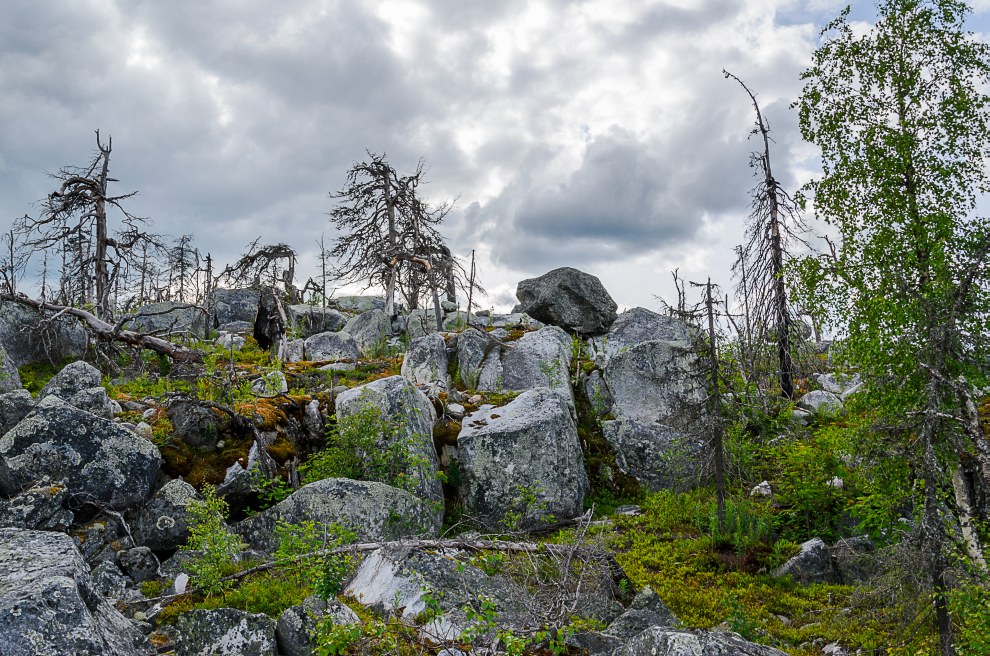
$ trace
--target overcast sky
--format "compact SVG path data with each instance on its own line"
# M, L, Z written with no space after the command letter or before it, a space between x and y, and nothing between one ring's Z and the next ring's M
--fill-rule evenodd
M45 172L90 160L96 128L113 137L112 171L121 193L138 189L129 211L153 218L155 231L176 236L191 233L197 246L220 262L230 262L257 236L265 243L287 242L301 253L302 281L314 270L316 239L334 237L326 218L348 168L368 151L385 152L398 171L410 171L421 156L429 166L429 199L458 199L442 230L456 253L466 258L476 248L490 306L511 307L517 281L568 265L598 275L621 307L658 307L655 294L672 301L671 269L689 279L730 285L729 268L749 207L752 107L741 88L720 75L726 67L756 91L775 135L776 176L794 191L816 168L816 151L801 143L792 103L822 27L847 3L828 0L376 0L370 2L202 0L5 0L0 38L0 223L38 211L37 202L53 189ZM981 1L968 27L990 32L990 0ZM855 2L854 19L871 20L872 2Z

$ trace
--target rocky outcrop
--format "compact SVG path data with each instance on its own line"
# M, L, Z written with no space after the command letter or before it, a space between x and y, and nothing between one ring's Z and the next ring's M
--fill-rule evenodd
M66 488L60 484L49 484L28 489L7 501L0 500L0 527L7 527L54 531L66 531L70 526L74 518L73 512L63 507L68 497Z
M795 582L804 585L808 585L816 583L841 583L841 575L827 546L820 538L814 538L802 544L800 553L790 559L771 573L775 577L790 576Z
M102 374L98 369L83 361L78 361L69 364L51 378L38 394L39 401L50 396L55 396L75 407L105 419L112 419L117 405L110 400L105 388L101 386Z
M76 320L64 316L52 321L45 321L49 314L12 301L0 301L0 344L14 365L19 366L35 363L57 363L70 358L78 359L85 356L88 344L87 333Z
M257 317L259 304L261 295L259 290L251 289L215 289L210 292L207 304L210 310L209 325L214 328L235 322L248 322L253 325Z
M391 333L391 323L382 310L374 309L358 315L350 319L342 330L352 336L359 350L366 355L378 348L385 342Z
M436 418L436 412L432 404L426 396L402 376L391 376L344 392L338 396L335 403L338 423L368 408L374 408L391 430L386 434L376 436L376 448L380 453L401 455L401 462L393 476L400 475L408 481L403 488L439 507L442 520L443 492L439 477L440 467L432 437L432 431ZM386 483L395 483L395 480L382 480Z
M286 307L289 324L296 334L304 338L324 332L337 332L342 330L347 322L347 318L337 310L308 304L297 304Z
M448 360L446 344L441 334L433 334L416 339L411 342L402 362L400 374L414 384L429 386L438 390L444 390L449 389Z
M154 494L137 512L132 525L132 532L135 543L148 547L157 552L166 552L173 551L186 542L189 536L189 502L202 498L191 485L180 479L175 479L167 483Z
M693 345L690 329L682 320L656 313L640 307L636 307L619 314L606 335L594 337L590 342L595 353L598 365L602 367L614 356L636 345L651 341L660 341L678 345L683 348L689 348Z
M685 490L695 482L700 460L702 445L698 439L663 424L642 422L632 419L620 419L602 422L603 435L615 454L617 467L623 472L636 478L641 485L653 491L664 489Z
M35 656L39 654L103 656L144 656L156 653L144 636L134 629L127 619L101 596L89 572L89 568L70 538L62 533L5 528L0 530L0 652L6 656Z
M480 383L482 363L491 352L499 346L499 342L487 333L475 328L468 328L456 336L456 343L457 371L461 385L470 390L477 390Z
M37 480L46 476L53 480L63 480L68 488L70 499L79 504L97 504L120 510L140 505L148 498L160 468L160 453L153 444L112 422L75 408L53 395L42 400L32 412L0 439L0 456L5 458L10 469L24 480Z
M660 627L666 629L674 629L679 628L680 624L676 617L650 586L646 586L636 595L628 608L605 629L604 634L623 640L627 640L636 636L651 627Z
M697 358L694 352L685 346L673 342L659 341L647 341L632 346L616 354L609 359L604 370L604 380L613 399L612 411L616 417L632 419L645 423L657 422L676 425L685 423L685 419L697 413L705 398L705 392L698 375Z
M134 316L125 327L136 332L160 334L167 334L184 333L202 337L205 331L206 319L202 309L194 305L170 301L145 305L138 309Z
M490 350L481 365L477 390L502 392L509 391L521 391L544 387L552 389L573 405L573 393L570 383L571 339L563 330L554 326L549 326L534 332L528 332L516 341L501 344Z
M575 425L567 405L560 395L546 388L538 388L524 393L506 406L477 412L465 417L457 442L459 463L462 476L461 496L470 512L492 525L504 523L509 513L525 524L538 524L549 515L559 519L575 517L583 511L584 496L590 490L583 464L583 457Z
M306 339L304 345L304 356L306 360L315 361L343 361L354 362L361 356L357 343L348 332L324 332L312 336Z
M305 485L287 498L274 506L235 525L234 530L243 536L252 547L271 552L277 545L275 528L279 521L296 524L308 520L329 524L338 524L355 532L360 540L377 541L412 536L435 536L440 527L441 518L430 504L405 491L378 482L331 478Z
M616 656L786 656L784 651L751 642L734 633L698 630L691 631L681 630L670 630L658 625L647 629L631 640L621 649L615 652Z
M275 622L264 614L253 614L230 608L220 608L213 610L194 610L182 615L177 622L178 636L175 652L176 656L276 656Z
M3 348L0 348L0 393L5 393L18 390L22 388L22 384L17 366L12 359Z
M34 406L34 400L31 395L27 390L20 389L5 393L0 395L0 435L4 434L22 420L30 413Z
M385 304L384 298L379 296L371 296L354 295L350 296L342 296L328 300L328 304L343 312L356 313L362 313L377 309L378 310L384 310Z
M541 322L563 328L568 331L586 335L595 335L605 333L616 319L617 306L597 277L569 267L562 267L549 272L540 277L522 281L518 284L516 295L520 302L520 310Z

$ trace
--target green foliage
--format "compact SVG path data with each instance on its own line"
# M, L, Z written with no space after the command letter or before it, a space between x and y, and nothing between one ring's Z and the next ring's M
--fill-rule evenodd
M990 589L985 585L971 583L959 587L951 592L948 599L948 605L954 619L954 624L957 653L966 656L975 655L985 656L990 654L990 642L987 638L990 627Z
M698 529L710 535L716 546L725 545L731 547L739 556L756 547L769 543L773 535L772 517L765 505L745 499L736 501L727 499L725 506L725 524L723 529L719 529L717 517L717 504L713 502L704 507L701 512L695 516L695 524Z
M312 585L317 595L325 601L336 596L342 591L343 583L352 570L353 556L349 554L335 554L321 553L357 541L357 534L337 524L324 524L309 520L297 524L279 522L275 528L279 546L274 556L277 563L288 571L299 585Z
M72 360L67 360L57 364L47 362L26 364L18 368L18 372L21 379L22 386L35 397L47 382L67 364Z
M503 516L501 522L503 528L510 532L525 530L544 524L552 524L555 520L553 515L546 512L549 505L548 501L541 496L543 491L539 481L535 481L533 485L516 485L516 496L512 499L508 509Z
M188 566L192 582L209 596L220 594L231 588L231 582L220 580L236 570L236 563L246 546L241 538L229 530L224 521L228 510L227 502L216 496L215 488L208 485L202 488L203 500L193 500L188 504L190 535L187 544L181 547L182 551L192 552L194 556Z

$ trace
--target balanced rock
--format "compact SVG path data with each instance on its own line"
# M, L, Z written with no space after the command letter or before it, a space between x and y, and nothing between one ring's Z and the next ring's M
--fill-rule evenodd
M520 302L521 311L544 323L561 327L568 331L588 335L604 334L616 319L617 306L597 277L569 267L562 267L549 272L539 277L522 281L518 284L516 295Z

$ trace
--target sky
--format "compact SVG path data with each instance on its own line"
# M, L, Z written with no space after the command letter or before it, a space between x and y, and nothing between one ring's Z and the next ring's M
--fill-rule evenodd
M748 165L754 112L742 89L720 73L727 68L754 90L773 131L772 153L776 176L792 192L815 174L818 153L801 141L792 104L801 92L800 74L810 62L821 29L847 3L823 0L414 0L249 2L245 0L5 0L0 40L0 226L26 213L37 217L40 201L55 187L46 172L89 162L95 147L94 129L113 138L111 169L117 193L140 192L125 205L132 214L150 217L154 231L176 237L191 233L198 249L222 263L234 261L251 241L287 243L299 252L299 284L316 271L317 240L336 236L327 220L349 168L369 152L384 153L399 172L410 172L423 157L428 169L423 195L434 204L453 199L454 206L440 230L465 263L475 249L479 274L489 293L480 305L506 311L514 304L517 282L566 265L597 275L622 309L676 300L671 271L699 283L708 278L730 290L733 248L741 242L755 178ZM990 33L990 0L973 5L969 29ZM872 21L872 2L854 2L853 20Z

